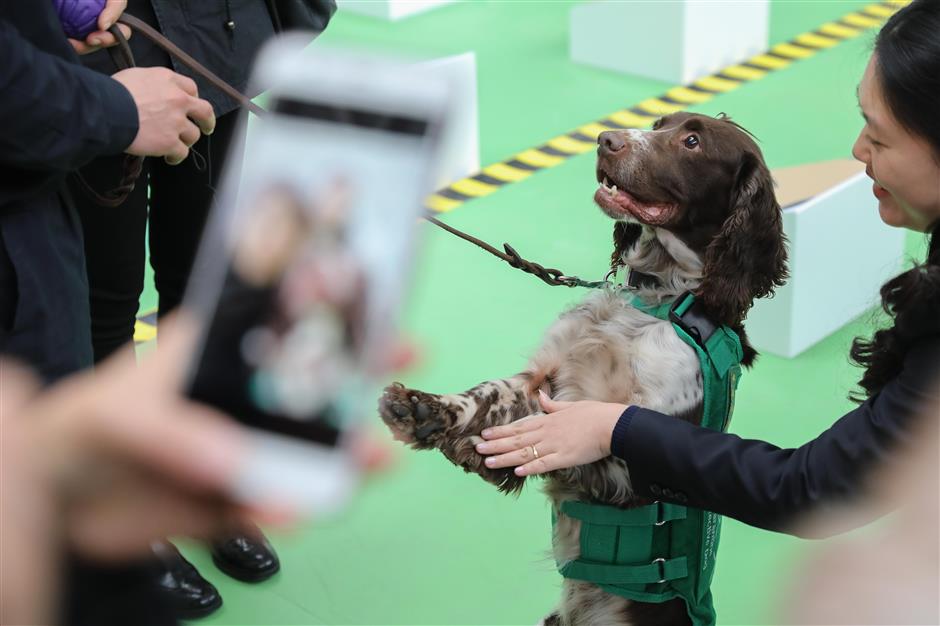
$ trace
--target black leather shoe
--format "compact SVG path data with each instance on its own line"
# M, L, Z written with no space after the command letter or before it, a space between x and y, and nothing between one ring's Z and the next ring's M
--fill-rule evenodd
M153 549L163 569L158 578L158 583L161 593L178 618L190 620L207 616L222 606L222 599L217 589L199 574L198 570L180 554L178 550L170 543L154 544Z
M218 568L233 578L246 582L259 582L269 578L279 571L280 567L279 559L271 546L259 529L250 535L229 536L215 540L211 545L211 552L213 560Z

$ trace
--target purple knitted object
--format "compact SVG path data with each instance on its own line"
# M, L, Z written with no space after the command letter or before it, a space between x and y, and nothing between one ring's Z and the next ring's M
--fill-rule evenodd
M83 40L92 32L98 30L97 20L101 12L105 7L107 0L53 0L58 15L66 35L71 38Z

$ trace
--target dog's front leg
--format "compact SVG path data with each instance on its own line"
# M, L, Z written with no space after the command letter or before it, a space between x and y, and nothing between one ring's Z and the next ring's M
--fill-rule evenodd
M511 469L490 469L485 466L483 457L476 452L475 445L481 441L480 432L487 427L505 424L536 412L540 411L533 383L535 377L527 372L510 378L485 382L461 394L441 395L431 394L407 388L398 382L386 388L379 402L380 415L396 437L417 449L439 449L451 462L469 472L476 473L505 492L519 491L525 479L515 475Z

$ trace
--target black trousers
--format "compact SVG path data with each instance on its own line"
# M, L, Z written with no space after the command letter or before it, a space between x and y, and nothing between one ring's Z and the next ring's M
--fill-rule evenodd
M178 166L169 166L161 159L147 159L134 191L120 207L109 208L98 205L73 177L69 182L83 229L90 304L91 340L96 363L133 339L134 325L144 282L147 235L149 231L150 259L159 296L159 314L165 314L180 304L231 140L242 122L238 110L218 118L214 134L200 139L189 158ZM64 622L76 626L103 626L134 623L143 626L166 626L178 623L156 587L159 569L151 560L120 567L107 567L70 559L64 606ZM123 157L99 158L81 170L83 178L99 193L115 187L123 172Z
M195 144L189 157L180 165L170 166L161 159L147 158L142 173L133 192L123 204L114 208L99 206L74 178L70 182L84 232L85 252L90 294L91 333L96 363L133 339L135 319L144 285L146 242L149 233L150 261L159 298L158 314L162 316L174 309L182 299L200 239L230 144L243 119L237 110L218 118L215 132L210 136L204 136ZM90 186L100 193L116 187L123 171L123 157L98 158L80 171Z

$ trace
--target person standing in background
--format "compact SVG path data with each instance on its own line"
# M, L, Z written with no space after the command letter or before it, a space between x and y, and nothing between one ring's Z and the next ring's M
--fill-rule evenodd
M4 51L0 69L0 212L0 353L25 363L45 386L92 365L88 296L81 228L64 184L67 173L101 155L155 156L181 163L201 134L211 133L216 123L210 103L200 99L195 82L164 68L133 68L106 77L82 67L64 34L52 0L0 3L0 45ZM65 594L62 620L68 623L168 623L169 618L155 594L148 564L125 563L118 567L90 564L71 552L62 555ZM123 10L123 0L111 0L98 19L97 45L110 45L114 39L104 32Z
M217 120L215 132L192 146L193 158L177 166L160 159L146 159L135 188L119 206L102 206L94 196L117 187L125 171L122 157L103 157L87 164L68 183L77 203L85 238L85 251L90 294L91 333L96 364L121 348L131 347L144 279L146 256L145 233L149 233L150 262L159 299L157 316L161 318L176 308L182 300L206 219L233 140L246 122L236 102L141 35L129 40L137 65L169 67L194 79L203 97L212 104ZM246 92L251 65L262 44L280 28L286 16L279 15L275 0L128 0L127 12L146 22L239 91ZM153 546L163 565L159 583L182 619L207 615L222 605L219 593L168 541ZM279 571L279 559L258 528L238 528L210 543L214 563L226 573L247 583L265 580ZM303 26L324 29L336 8L334 0L304 0L314 23ZM106 75L118 70L108 54L100 51L82 57L86 66Z
M83 69L64 35L51 0L31 2L6 2L0 5L0 43L4 49L0 72L0 209L0 352L25 360L47 384L93 364L81 232L63 183L67 173L101 155L159 156L182 162L201 133L211 133L216 123L209 103L198 98L196 85L186 77L162 68L129 69L108 77ZM102 13L101 20L115 20L118 15ZM121 8L124 3L114 0L109 7Z

